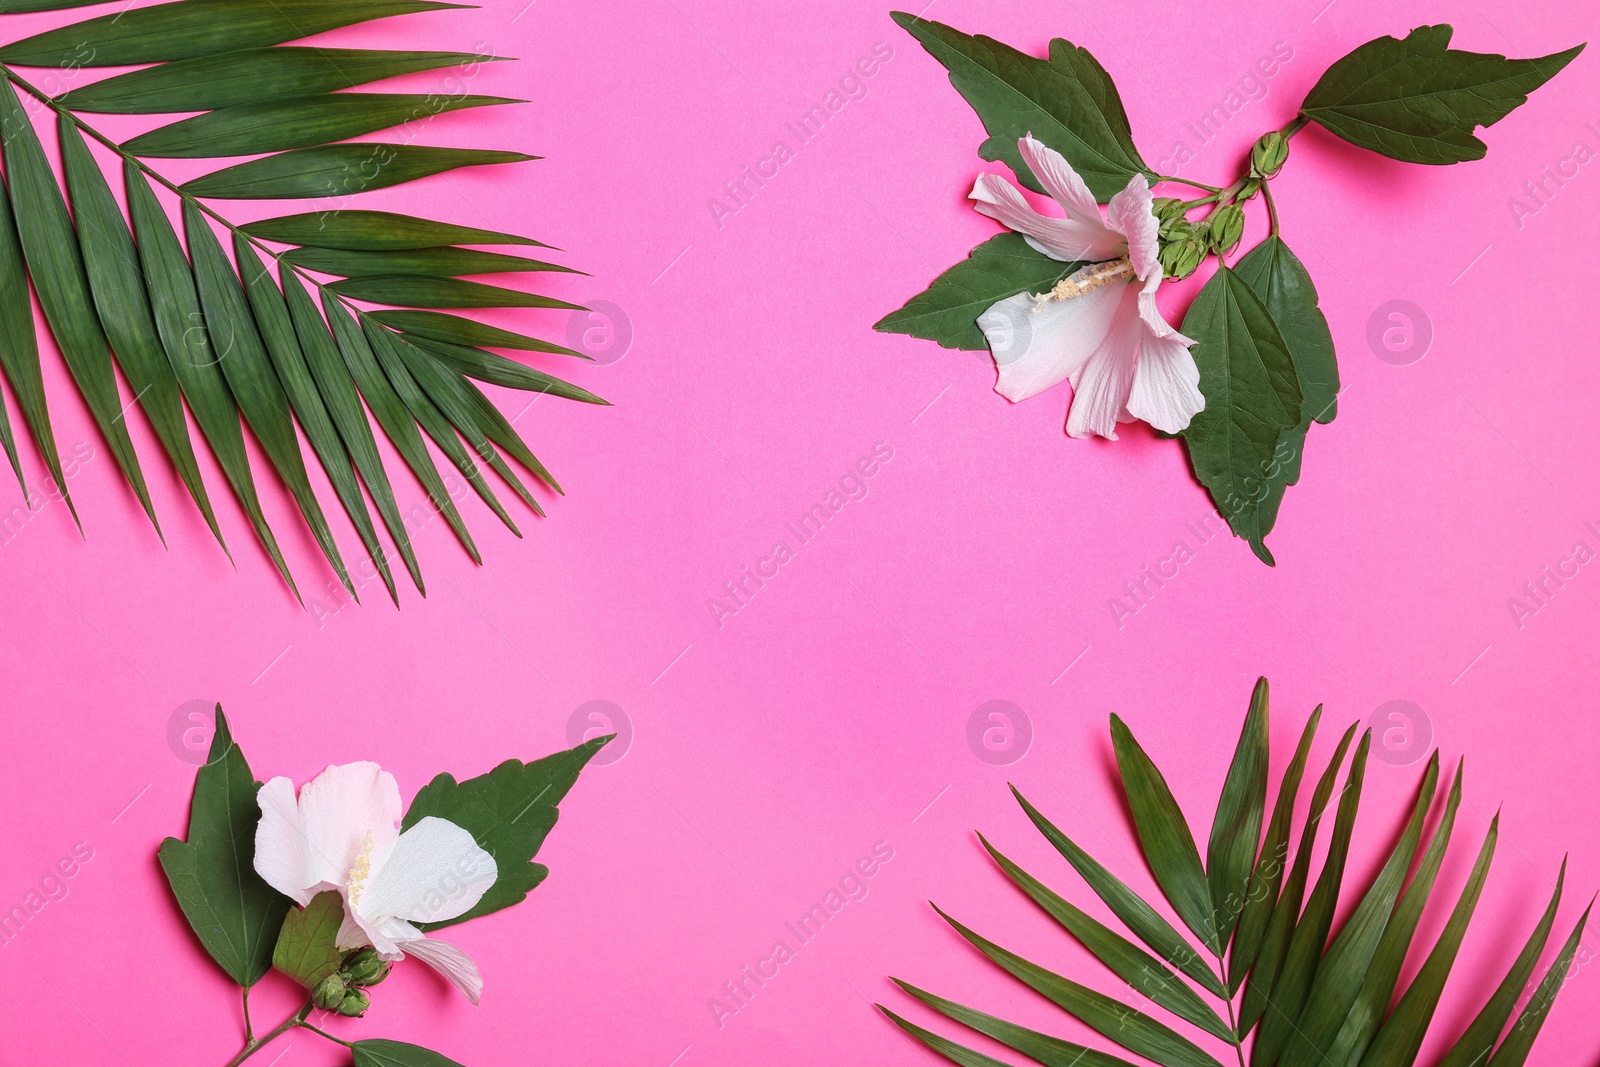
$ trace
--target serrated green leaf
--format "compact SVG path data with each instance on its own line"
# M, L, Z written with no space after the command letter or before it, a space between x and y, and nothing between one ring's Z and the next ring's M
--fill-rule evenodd
M281 43L349 25L395 15L452 8L461 5L415 0L181 0L133 10L122 10L34 35L0 48L0 63L24 66L114 66L161 62Z
M294 245L353 250L385 250L426 248L449 245L511 244L551 247L530 238L394 213L364 210L311 212L277 217L246 225L243 229L252 236Z
M587 403L609 405L608 401L582 388L526 365L479 348L434 341L424 338L414 338L412 342L436 359L460 373L495 385L548 394Z
M305 908L290 907L285 915L272 955L272 966L306 989L312 989L340 968L343 956L336 944L336 937L344 918L345 909L342 896L338 891L328 890L315 895Z
M948 349L987 351L990 345L975 320L996 303L1022 292L1035 293L1047 292L1082 263L1063 263L1035 250L1020 234L1005 231L976 246L964 260L940 274L927 290L913 297L905 306L875 323L874 330L931 340Z
M1282 432L1299 424L1303 401L1295 365L1283 338L1262 300L1227 266L1221 265L1202 289L1183 320L1182 332L1197 342L1191 350L1200 372L1200 389L1207 403L1182 433L1195 473L1236 535L1247 540L1257 540L1258 515Z
M1512 60L1497 54L1482 54L1447 48L1454 32L1450 25L1418 26L1401 40L1387 35L1368 42L1334 63L1316 83L1300 108L1304 115L1350 143L1405 162L1441 165L1482 158L1487 148L1473 130L1495 124L1527 100L1527 95L1548 81L1584 49L1582 45L1536 59Z
M1143 853L1161 889L1190 930L1215 953L1221 953L1207 881L1193 838L1164 778L1118 715L1111 715L1111 731L1116 759Z
M361 315L362 326L369 345L389 382L418 423L501 521L519 538L521 533L465 449L453 426L426 392L421 387L407 365L401 349L406 343L392 332Z
M1241 1035L1247 1034L1266 1012L1271 994L1283 969L1300 914L1313 851L1325 809L1332 796L1343 760L1357 729L1353 725L1347 729L1314 789L1292 870L1274 907L1263 936L1260 950L1251 969L1238 1022L1238 1030Z
M581 273L570 268L528 258L451 246L373 251L319 248L314 246L294 249L285 256L292 263L321 273L344 277L379 275L416 275L450 277L512 272L552 272Z
M589 361L591 357L574 350L461 317L434 311L418 310L380 310L370 314L378 321L415 337L468 346L522 350L568 355Z
M119 467L159 535L160 529L139 462L129 436L108 345L95 311L76 233L64 200L37 135L12 86L0 87L0 140L19 239L34 288L59 349Z
M1338 805L1335 823L1323 867L1303 913L1294 927L1282 965L1268 997L1268 1003L1252 1053L1252 1067L1272 1067L1292 1037L1313 988L1337 904L1362 789L1371 736L1368 729L1357 746Z
M385 375L360 327L345 308L324 289L321 293L323 312L351 377L374 417L423 486L434 508L442 514L475 563L481 564L481 556L424 445L413 416Z
M178 381L167 357L150 310L150 302L133 239L103 174L75 124L63 114L58 121L58 137L90 289L99 317L120 365L172 463L218 543L227 550L198 467L190 438Z
M893 12L891 17L949 70L951 83L975 109L990 136L979 149L981 158L1006 162L1022 184L1038 192L1044 191L1020 156L1017 141L1029 134L1064 155L1102 204L1122 189L1136 172L1154 177L1135 149L1124 109L1112 79L1087 50L1060 39L1051 40L1049 61L1037 59L986 36L969 36L950 27L903 12Z
M1225 780L1208 844L1206 872L1218 945L1226 945L1232 936L1247 899L1249 884L1261 837L1267 787L1268 759L1268 681L1263 677L1258 680L1230 769Z
M1357 1065L1376 1034L1393 999L1398 980L1416 930L1438 874L1453 831L1461 798L1462 769L1459 763L1443 815L1424 857L1388 923L1363 982L1360 994L1347 1015L1326 1056L1328 1062Z
M1034 825L1074 868L1123 924L1164 960L1219 997L1227 997L1222 984L1202 957L1183 939L1182 935L1124 883L1081 849L1046 818L1013 786L1012 792Z
M1231 1029L1196 993L1161 962L1076 907L1012 862L979 833L979 840L1008 877L1098 959L1133 988L1167 1010L1223 1041L1235 1043Z
M1188 1039L1132 1007L1039 966L979 935L936 907L939 915L994 963L1077 1019L1116 1043L1165 1067L1221 1067L1220 1063Z
M522 307L573 310L583 310L581 306L553 298L506 288L453 278L441 278L410 275L351 277L329 287L344 296L375 303L422 308L459 308Z
M1487 1061L1545 947L1561 901L1567 864L1564 857L1550 902L1503 980L1458 1041L1440 1063L1439 1067L1482 1067Z
M381 459L357 389L334 341L299 277L286 266L280 268L280 282L300 347L319 394L361 479L366 484L381 517L395 543L419 593L427 595L418 564Z
M353 1067L462 1067L462 1065L438 1053L412 1044L384 1039L368 1039L352 1043Z
M1286 1067L1318 1067L1358 997L1417 850L1424 822L1436 795L1439 770L1437 750L1429 761L1408 823L1380 871L1330 946L1323 952L1302 1008L1279 1062ZM1307 911L1315 916L1319 902L1315 894Z
M1298 483L1306 435L1312 422L1327 424L1334 420L1340 387L1338 367L1328 322L1318 306L1316 290L1308 272L1283 241L1274 234L1246 254L1234 267L1235 274L1260 298L1279 330L1292 360L1304 399L1299 425L1281 432L1271 461L1264 473L1265 490L1256 509L1256 538L1250 543L1259 558L1271 565L1273 560L1263 541L1274 525L1286 486Z
M467 53L280 46L239 50L147 67L70 90L55 99L75 112L150 114L205 111L277 99L333 91L409 73L454 66L464 67L505 58Z
M1486 880L1498 837L1498 814L1492 821L1474 866L1444 929L1420 970L1360 1062L1365 1067L1409 1067L1414 1063Z
M1523 1067L1534 1043L1547 1018L1555 999L1571 975L1572 963L1593 907L1593 901L1584 911L1563 947L1544 975L1529 1002L1512 1025L1498 1049L1489 1061L1488 1067Z
M124 177L130 216L157 328L170 363L200 427L260 541L297 600L300 594L262 511L245 450L239 412L212 347L191 268L172 224L136 163L125 160Z
M927 992L900 980L893 979L902 990L949 1018L1025 1054L1045 1067L1132 1067L1129 1061L1077 1044L1031 1030ZM898 1022L904 1022L879 1005L880 1009Z
M329 93L231 106L174 122L128 140L121 147L137 156L152 158L210 158L256 154L321 145L421 120L449 111L520 102L509 98L467 95L342 93Z
M188 181L181 189L190 196L212 199L269 199L340 198L388 187L459 168L528 161L540 158L517 152L367 142L296 149L239 164Z
M326 409L307 364L283 297L248 239L236 233L233 239L235 259L267 351L293 411L319 459L392 600L399 604L386 552L379 543L350 458Z
M519 903L548 873L546 866L531 862L559 816L558 805L575 783L586 763L612 738L609 734L527 764L515 759L505 761L486 774L458 782L451 774L441 773L415 795L402 820L402 832L427 816L443 818L470 831L479 846L494 856L499 874L494 884L472 909L453 919L418 925L429 930L462 922Z
M226 718L218 704L213 738L207 761L197 773L186 841L166 837L158 851L161 865L188 922L207 951L236 983L245 987L253 986L271 966L275 938L291 901L267 885L252 867L255 831L261 815L255 797L259 788L239 747L233 742Z
M1294 810L1310 750L1323 711L1319 705L1308 720L1289 766L1282 779L1265 840L1251 875L1244 906L1238 924L1228 962L1228 996L1235 994L1257 958L1271 917L1277 903L1288 863L1289 839Z
M244 291L213 231L192 201L184 201L183 218L194 269L195 280L210 339L234 399L297 504L320 549L353 599L360 599L321 508L311 488L291 416L288 398L274 371Z

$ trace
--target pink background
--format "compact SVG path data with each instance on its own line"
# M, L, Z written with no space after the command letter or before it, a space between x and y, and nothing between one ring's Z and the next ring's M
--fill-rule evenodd
M1269 571L1228 535L1202 544L1189 528L1211 512L1178 447L1133 427L1115 444L1064 438L1065 390L1013 407L994 393L988 359L869 329L995 228L966 207L981 126L934 62L873 3L494 2L327 35L327 43L469 48L478 41L524 62L486 67L472 88L536 103L436 119L424 142L519 148L548 158L513 169L470 171L370 197L370 204L532 233L593 276L550 279L546 292L620 307L634 335L625 357L593 368L546 360L617 406L541 401L517 424L569 490L517 543L476 501L462 505L487 562L475 569L440 521L416 537L431 596L390 607L376 582L349 608L275 485L263 489L312 611L295 606L203 457L238 572L210 539L141 419L133 427L171 547L161 549L53 357L46 379L62 447L93 450L72 484L88 539L52 504L7 536L0 557L4 602L0 905L18 903L80 841L94 857L0 954L4 1062L222 1064L239 1045L231 988L189 937L153 859L160 838L183 831L194 771L167 726L186 701L222 701L257 775L307 778L329 763L370 757L397 773L407 797L440 769L464 776L566 746L569 717L594 698L622 707L634 736L622 760L584 774L540 858L554 873L526 904L453 931L487 976L478 1010L412 964L379 989L370 1015L339 1033L418 1040L467 1064L709 1065L928 1062L868 1002L909 1008L886 973L1070 1036L1071 1020L990 971L922 903L931 898L991 936L1115 990L985 859L973 828L1097 914L1086 890L1027 824L1004 788L1012 780L1118 873L1148 888L1109 770L1106 713L1124 715L1204 828L1256 675L1275 685L1274 780L1311 706L1327 703L1322 754L1343 726L1398 698L1420 705L1448 764L1468 756L1467 804L1442 889L1453 899L1491 814L1504 811L1496 868L1440 1018L1458 1030L1508 965L1571 848L1563 934L1600 883L1600 804L1596 792L1600 564L1588 564L1520 627L1509 602L1600 527L1600 365L1584 327L1600 277L1600 163L1590 162L1540 204L1523 191L1583 144L1600 151L1600 64L1588 53L1492 131L1487 160L1446 169L1391 164L1308 130L1276 185L1287 238L1314 274L1337 342L1346 389L1337 423L1312 430L1302 483L1287 494ZM1281 5L1007 5L939 0L927 14L1040 54L1053 34L1090 47L1117 80L1144 156L1153 166L1187 142L1186 176L1226 181L1258 132L1283 124L1327 63L1372 36L1450 20L1460 47L1531 57L1572 45L1597 25L1595 3L1321 0ZM893 453L848 505L735 614L716 620L707 602L757 561L879 441ZM1533 1062L1594 1065L1600 984L1581 967L1556 1006ZM966 740L973 709L996 698L1019 704L1032 726L1031 749L1008 767L980 761ZM1406 367L1379 360L1366 341L1369 316L1391 299L1414 302L1432 323L1432 347ZM1422 767L1373 760L1360 836L1363 876ZM809 945L784 931L880 841L894 856ZM893 54L809 144L787 129L881 41ZM1209 144L1188 129L1281 42L1293 55ZM796 957L720 1027L707 1002L782 938ZM1110 602L1182 540L1194 557L1121 627ZM707 202L783 140L794 153L737 213L715 219ZM337 1048L303 1034L252 1062L332 1064ZM259 1021L292 1011L292 990L274 976L257 996ZM496 320L564 337L565 316L524 311ZM388 453L405 508L422 492ZM352 561L359 544L340 514L336 533ZM441 87L444 72L407 79L422 92ZM5 474L0 513L22 502Z

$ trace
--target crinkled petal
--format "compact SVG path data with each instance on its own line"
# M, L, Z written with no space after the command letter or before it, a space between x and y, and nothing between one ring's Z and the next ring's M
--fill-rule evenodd
M1099 346L1117 308L1124 285L1110 283L1065 300L1020 294L994 304L976 320L988 341L999 373L995 390L1013 402L1030 398L1067 380Z
M1113 196L1107 206L1107 216L1111 226L1123 234L1127 242L1128 256L1139 279L1146 280L1152 272L1159 269L1159 222L1153 213L1153 199L1146 177L1141 173L1134 173L1124 189Z
M398 837L397 824L403 811L395 778L368 760L344 765L331 766L300 789L299 812L306 839L307 875L311 883L346 884L358 860L364 853L375 866Z
M1050 257L1064 262L1113 259L1121 255L1122 238L1102 223L1097 212L1092 222L1048 217L1038 213L1012 184L998 175L980 173L969 196L974 202L977 211L1030 238L1035 247Z
M1102 217L1098 203L1086 184L1066 159L1058 152L1032 137L1031 133L1019 140L1019 150L1023 159L1043 187L1064 209L1068 217L1085 222L1101 223ZM1105 227L1108 233L1112 233L1109 227Z
M1127 406L1139 355L1140 344L1145 332L1137 313L1137 289L1131 285L1111 287L1118 295L1113 319L1102 340L1072 379L1074 391L1066 427L1067 433L1076 439L1096 435L1115 440L1118 418Z
M474 961L460 948L448 942L426 936L402 944L405 954L421 960L436 970L464 994L472 1004L478 1005L483 987L483 979Z
M1131 390L1126 401L1128 413L1166 433L1178 433L1186 429L1194 415L1203 410L1206 401L1199 389L1199 372L1189 348L1191 342L1176 333L1168 337L1157 337L1145 328Z
M304 908L315 894L310 888L316 880L309 877L306 834L302 825L293 783L286 777L276 777L264 784L256 795L261 814L255 834L254 868L266 883Z
M395 917L413 922L432 922L455 918L472 908L494 883L498 874L495 858L479 846L469 831L445 819L431 816L423 818L400 835L387 859L358 897L356 911L369 919Z
M1145 280L1139 297L1139 314L1147 329L1156 337L1172 339L1186 345L1193 345L1193 340L1181 334L1165 320L1156 303L1155 294L1162 280L1163 274L1161 266L1157 263L1153 271Z

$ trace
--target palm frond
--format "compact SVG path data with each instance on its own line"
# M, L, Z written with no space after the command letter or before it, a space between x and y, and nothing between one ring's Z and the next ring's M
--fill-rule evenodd
M1117 764L1144 859L1170 910L1182 918L1198 948L1143 898L1084 852L1013 788L1028 818L1133 935L1156 955L1083 911L978 835L1002 873L1123 983L1131 996L1122 1000L1043 967L935 908L941 918L999 969L1125 1051L1165 1067L1222 1067L1207 1045L1250 1067L1414 1067L1487 880L1501 829L1496 814L1442 930L1409 983L1399 990L1401 973L1452 839L1463 791L1462 768L1457 766L1438 825L1423 845L1424 828L1439 793L1439 758L1432 754L1381 870L1359 891L1344 879L1372 740L1369 731L1354 744L1321 867L1309 896L1305 895L1316 838L1358 727L1345 731L1313 792L1292 869L1285 875L1296 802L1322 710L1312 713L1281 784L1270 821L1266 821L1268 694L1265 678L1258 683L1218 804L1204 867L1193 836L1161 774L1119 717L1110 718ZM1511 1019L1553 929L1565 877L1565 861L1553 896L1519 956L1480 1012L1441 1061L1441 1067L1521 1067L1572 966L1590 912L1584 912L1515 1020ZM1048 1067L1127 1067L1129 1059L1029 1028L894 979L903 992L942 1017ZM904 1032L948 1061L972 1067L1007 1067L1005 1061L878 1006ZM1345 909L1349 916L1335 935L1334 914Z
M424 440L431 441L506 527L521 534L479 466L488 466L536 515L544 512L512 462L557 493L556 480L474 382L605 404L590 391L492 349L584 357L563 346L455 314L480 308L583 310L573 303L474 278L575 271L544 259L484 250L484 244L549 248L531 237L344 204L349 197L460 168L536 160L521 152L419 145L409 134L393 143L349 139L415 125L452 111L520 103L504 96L351 90L396 76L496 61L499 57L464 52L313 48L293 43L329 29L461 6L424 0L175 0L84 18L0 47L0 167L0 372L51 480L78 521L55 444L29 293L30 282L50 332L120 471L160 535L159 521L126 419L142 410L168 462L224 551L228 552L196 446L208 446L263 548L297 597L300 593L266 518L244 438L246 425L341 583L354 598L359 591L309 476L303 436L391 597L398 602L389 553L396 550L420 593L424 581L367 413L387 436L476 563L481 557ZM342 206L236 224L217 201L252 199L309 200ZM19 70L38 66L73 72L107 66L138 67L51 95ZM94 114L148 116L151 128L120 142L95 127ZM0 15L97 6L98 0L0 0ZM227 160L187 182L168 178L152 160ZM14 427L0 404L0 444L26 494ZM58 180L30 113L53 118L62 176ZM120 208L101 166L120 162L127 208ZM393 548L386 547L368 507L369 496ZM118 368L134 395L123 396Z

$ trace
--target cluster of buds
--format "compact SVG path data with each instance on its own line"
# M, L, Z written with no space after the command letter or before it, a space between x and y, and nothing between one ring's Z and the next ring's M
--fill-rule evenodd
M1249 175L1219 196L1225 201L1214 208L1207 217L1195 223L1186 216L1190 206L1180 199L1167 197L1155 198L1152 208L1159 222L1159 259L1165 279L1181 280L1193 274L1208 255L1226 256L1236 248L1243 236L1244 214L1241 203L1256 197L1267 180L1277 175L1287 161L1288 141L1280 131L1271 131L1260 138L1252 148Z
M339 970L323 979L312 991L311 1000L316 1007L350 1017L360 1017L370 1005L370 998L361 990L380 983L387 977L392 964L381 959L371 945L357 950L345 957Z

